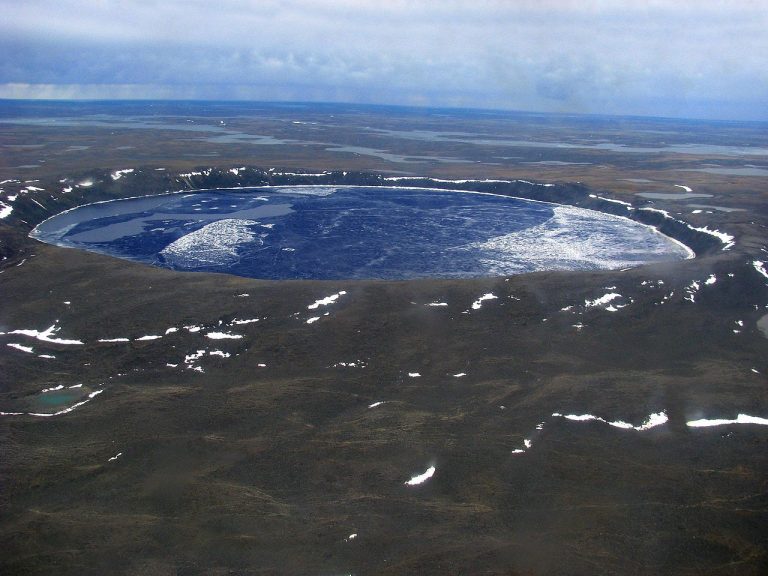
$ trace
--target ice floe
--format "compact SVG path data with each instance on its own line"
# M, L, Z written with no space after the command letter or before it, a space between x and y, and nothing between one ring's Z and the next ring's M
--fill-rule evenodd
M688 187L689 186L676 184L673 186L681 188L686 192L689 193L693 191L692 188Z
M689 421L685 424L689 427L706 427L727 425L736 424L747 424L764 425L768 426L768 419L759 417L751 416L744 414L738 414L737 418L732 420L726 419L702 419Z
M135 341L148 341L160 339L163 337L160 335L146 335L135 339Z
M425 304L425 306L432 307L446 307L449 305L445 302L430 302L432 303Z
M451 375L455 378L458 378L465 377L467 374L463 372L462 372Z
M370 409L377 407L386 403L386 401L379 401L368 405L369 410Z
M307 325L308 324L311 324L319 320L321 318L319 317L311 317L306 320Z
M549 219L538 225L516 232L469 244L469 248L483 250L486 254L482 260L495 275L502 275L543 270L576 269L621 269L646 263L655 254L660 260L673 254L681 258L691 259L695 256L692 250L683 244L660 233L656 229L621 216L600 213L580 208L564 206L555 206ZM621 250L617 250L616 241L617 230L621 230L623 241ZM511 260L510 255L521 255Z
M421 377L421 374L418 372L409 372L408 375L409 377L414 378Z
M249 242L263 242L250 230L250 226L259 224L253 220L233 219L223 219L211 223L174 241L163 249L160 254L169 264L186 268L196 268L212 266L229 266L239 259L238 249Z
M121 451L114 456L110 457L108 460L108 462L114 461L121 457L123 453Z
M434 474L436 470L435 466L430 466L425 472L419 475L413 477L409 480L405 482L405 486L406 485L412 486L421 484L425 482L431 478Z
M118 337L118 338L99 339L98 342L103 343L111 343L126 342L130 342L129 338Z

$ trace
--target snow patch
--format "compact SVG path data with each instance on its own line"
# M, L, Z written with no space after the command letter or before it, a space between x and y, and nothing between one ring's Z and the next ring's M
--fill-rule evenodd
M608 293L603 296L591 301L589 300L585 300L585 307L591 307L604 306L608 304L612 301L617 298L621 298L623 296L618 293Z
M34 353L34 349L31 347L26 346L16 343L8 343L7 346L10 347L14 348L27 353Z
M0 202L0 219L4 219L9 216L12 212L13 210L13 206L8 205L1 201Z
M756 271L763 276L768 279L768 272L765 267L765 263L761 261L757 260L756 260L752 262L752 264Z
M83 345L84 343L79 340L52 338L52 336L59 332L60 329L57 325L57 320L53 325L43 331L25 329L21 330L15 330L8 333L11 334L17 334L35 338L41 341L51 343L65 345Z
M603 418L589 414L574 415L574 414L564 415L560 413L553 413L552 416L564 418L568 420L581 422L588 421L598 421L609 425L615 427L623 429L633 429L637 431L644 431L668 423L668 417L665 411L650 414L640 425L636 426L623 421L609 421Z
M348 293L345 291L341 291L337 293L321 299L317 300L313 303L307 306L307 309L312 310L319 308L319 306L327 306L334 303L342 296Z
M632 208L631 203L614 199L607 198L591 194L590 193L589 197L594 199L598 199L604 201L619 204L625 206L628 210Z
M206 334L207 338L216 340L227 339L242 339L243 337L242 335L220 332L210 332Z
M407 485L412 486L421 484L425 482L431 478L434 474L436 470L435 466L430 466L425 472L419 475L413 477L409 480L404 483Z
M688 427L706 427L726 425L737 424L745 424L768 425L768 419L742 414L738 414L737 418L732 420L724 419L702 419L689 421L686 423Z
M477 310L481 308L483 302L489 300L495 299L499 298L492 293L487 293L476 300L472 303L471 308Z
M115 181L119 180L124 175L133 173L134 169L130 168L132 169L128 169L118 170L112 173L111 176L112 180Z

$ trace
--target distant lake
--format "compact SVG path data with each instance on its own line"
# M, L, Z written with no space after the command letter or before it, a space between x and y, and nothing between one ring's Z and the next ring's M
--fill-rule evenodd
M617 269L649 262L687 258L690 253L683 246L651 228L624 218L589 210L488 194L413 188L345 186L288 186L178 193L89 204L52 217L35 228L31 236L43 242L86 250L182 271L212 271L265 279L364 279L458 278L504 275L543 270Z
M752 166L750 167L711 167L692 169L679 169L680 171L701 172L720 175L745 176L750 176L763 177L768 176L768 167L760 167Z

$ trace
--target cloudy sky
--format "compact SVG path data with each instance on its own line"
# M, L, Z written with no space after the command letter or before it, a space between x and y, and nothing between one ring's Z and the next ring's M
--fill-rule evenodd
M0 98L170 98L323 101L492 108L519 110L768 120L768 1L764 0L375 0L0 0Z

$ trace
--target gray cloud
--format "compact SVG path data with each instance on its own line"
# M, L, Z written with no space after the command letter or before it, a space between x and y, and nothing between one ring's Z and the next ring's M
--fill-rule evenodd
M42 92L70 97L95 93L125 97L141 89L168 97L227 97L329 100L435 105L484 106L543 110L760 118L768 116L768 71L763 54L768 53L768 5L761 1L722 2L620 1L445 0L441 2L344 0L233 1L217 4L199 0L136 1L28 0L22 3L0 0L5 17L0 24L0 96L24 96Z

